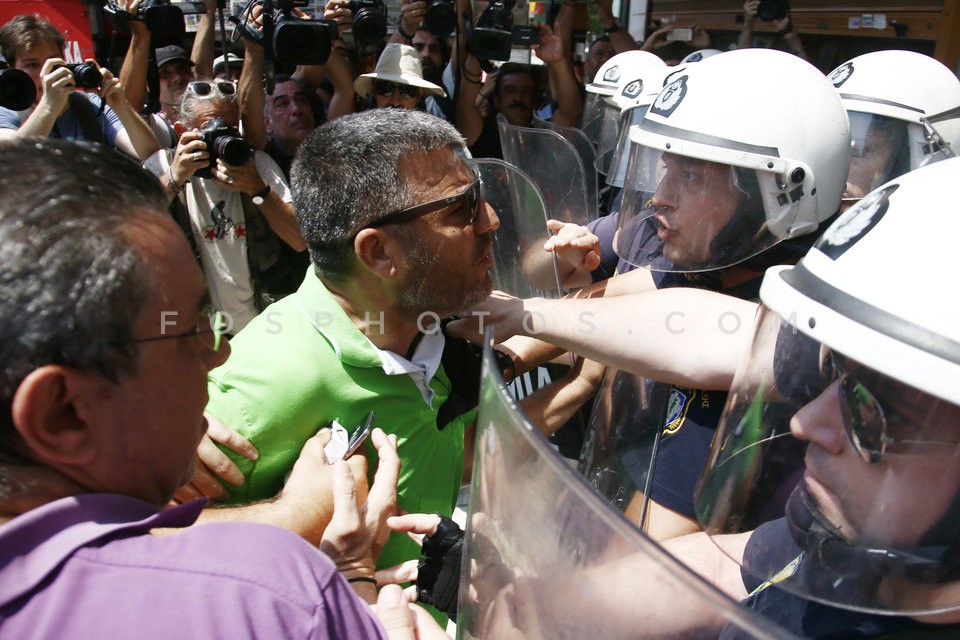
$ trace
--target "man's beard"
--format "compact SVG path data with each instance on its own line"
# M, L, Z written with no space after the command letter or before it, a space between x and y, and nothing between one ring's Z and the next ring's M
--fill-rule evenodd
M468 285L454 274L443 272L442 266L437 259L440 253L429 255L420 242L413 241L413 248L408 249L406 254L408 271L404 281L400 283L401 289L397 303L398 311L417 316L426 313L437 314L441 319L470 308L486 300L492 290L492 282L488 273L478 282ZM476 256L478 262L481 256Z
M437 85L442 85L442 69L437 68L431 63L428 67L425 63L422 67L422 73L424 79Z

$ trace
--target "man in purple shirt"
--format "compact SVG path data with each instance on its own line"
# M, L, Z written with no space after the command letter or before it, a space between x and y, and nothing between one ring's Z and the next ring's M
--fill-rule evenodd
M385 539L385 520L393 508L399 467L395 438L375 429L372 435L381 462L362 511L357 508L354 474L364 470L361 456L328 465L323 450L328 431L308 441L278 501L292 511L304 508L318 482L334 484L334 516L317 549L292 532L260 523L220 522L191 527L205 503L200 500L164 510L175 489L192 476L197 445L206 428L202 415L207 398L206 372L225 361L230 348L206 310L204 281L183 235L166 213L166 199L156 179L108 148L40 138L0 145L0 165L18 168L0 175L0 300L0 531L0 638L233 637L387 638L372 610L357 595L375 600L374 552ZM379 611L389 629L411 634L414 614L422 637L430 618L409 607L396 585L382 590Z

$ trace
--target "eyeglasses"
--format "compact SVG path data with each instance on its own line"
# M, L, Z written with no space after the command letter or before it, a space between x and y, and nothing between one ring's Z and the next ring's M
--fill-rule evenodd
M214 352L219 352L223 336L226 330L226 324L221 312L208 307L202 311L195 328L181 333L162 335L131 340L131 343L139 343L212 334L212 343L206 344Z
M377 228L385 225L404 223L433 212L441 210L455 204L459 206L469 216L464 225L474 225L481 209L480 182L476 180L464 191L455 195L394 211L368 225L367 228Z
M236 86L233 82L225 81L218 81L214 82L206 81L194 81L187 84L187 90L200 97L208 97L215 91L225 96L231 96L235 95L237 90Z
M393 95L395 91L399 91L401 96L406 99L411 99L419 96L419 88L408 84L402 84L381 80L377 80L374 85L375 91L380 96L389 98Z
M847 435L855 450L865 462L872 464L879 463L884 456L903 452L892 451L897 445L905 445L910 451L922 445L957 446L960 442L928 439L914 440L895 437L890 434L890 427L893 422L888 416L896 412L886 411L878 398L859 378L847 371L851 367L843 356L827 349L821 368L821 373L825 388L835 382L839 382L840 404L842 418ZM918 431L917 427L910 421L902 419L904 430ZM856 366L862 368L865 373L869 371L866 367Z

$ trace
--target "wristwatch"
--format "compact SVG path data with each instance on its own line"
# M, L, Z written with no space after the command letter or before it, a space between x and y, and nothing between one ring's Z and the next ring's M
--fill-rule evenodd
M271 189L270 185L268 183L263 190L255 194L252 194L252 201L256 206L260 206L264 203L266 196L270 193Z

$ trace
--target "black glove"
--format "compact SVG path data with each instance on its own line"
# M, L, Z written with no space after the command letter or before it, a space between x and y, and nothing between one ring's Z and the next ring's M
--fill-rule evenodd
M441 520L434 535L424 537L422 545L422 557L419 562L416 584L418 601L432 605L449 616L455 622L458 610L458 598L464 531L451 519L441 516Z

